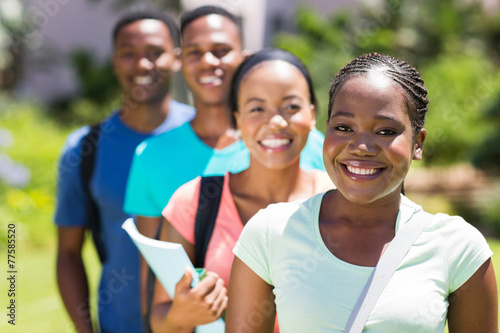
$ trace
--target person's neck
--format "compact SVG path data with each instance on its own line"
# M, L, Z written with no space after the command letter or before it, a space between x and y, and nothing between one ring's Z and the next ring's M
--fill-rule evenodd
M172 96L168 95L159 101L146 103L139 103L132 100L127 96L123 96L123 103L120 114L120 117L127 126L138 132L149 133L160 126L168 116L170 111L169 104Z
M287 202L312 195L312 183L309 172L300 169L300 160L283 169L270 169L255 161L251 162L249 168L237 174L232 175L235 181L231 184L231 192L238 192L238 195L250 198L266 206L271 203L282 202Z
M366 227L387 226L391 228L393 227L400 208L401 199L399 195L394 195L390 197L384 198L369 204L360 204L349 201L337 190L327 194L322 209L330 210L328 215L332 218L344 221L355 227Z
M237 132L234 128L231 117L228 105L226 104L208 105L195 102L194 105L196 109L196 115L191 122L192 129L196 134L204 143L213 148L221 149L226 147L238 140Z

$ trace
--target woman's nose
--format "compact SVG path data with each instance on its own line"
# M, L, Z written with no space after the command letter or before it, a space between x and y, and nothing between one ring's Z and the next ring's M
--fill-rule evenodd
M376 155L378 150L377 146L374 141L369 135L365 134L355 134L352 138L348 145L348 151L349 153L361 156L371 156Z
M278 127L285 127L289 124L287 122L281 114L274 114L269 121L269 124Z

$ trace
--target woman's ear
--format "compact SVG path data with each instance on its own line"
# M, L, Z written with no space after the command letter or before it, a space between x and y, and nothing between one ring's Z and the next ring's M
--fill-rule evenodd
M239 121L240 123L239 112L237 111L233 111L233 115L236 123L236 129L239 130Z
M316 128L315 109L315 105L311 104L310 106L311 116L311 125L310 129L312 130Z
M413 156L413 160L421 160L423 156L423 145L426 137L426 133L427 133L425 128L422 128L415 138Z

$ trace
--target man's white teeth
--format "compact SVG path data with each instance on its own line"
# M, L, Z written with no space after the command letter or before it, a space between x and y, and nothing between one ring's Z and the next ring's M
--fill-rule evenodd
M148 85L153 83L154 81L153 77L151 76L139 76L134 78L134 82L135 84L144 85Z
M382 169L372 169L358 168L350 166L347 166L348 171L355 174L362 175L372 175L380 171Z
M261 141L261 143L262 145L269 148L277 148L288 144L292 141L289 139L265 139Z
M199 80L201 84L209 84L221 81L221 78L217 76L203 76L202 78L201 76Z

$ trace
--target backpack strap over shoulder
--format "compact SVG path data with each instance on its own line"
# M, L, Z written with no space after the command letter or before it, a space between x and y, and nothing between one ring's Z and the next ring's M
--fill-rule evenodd
M195 267L204 267L205 257L206 251L212 234L219 208L223 188L224 176L213 176L209 177L201 177L200 194L195 222L195 242L196 260ZM155 277L154 273L150 267L148 267L146 293L146 312L143 318L143 329L144 333L148 333L152 332L150 325L150 318L152 307L152 303L155 285ZM159 239L164 219L162 218L154 237L155 239Z
M365 285L352 311L345 328L344 332L349 333L362 333L367 320L379 297L395 272L404 258L426 226L436 217L424 211L419 211L414 218L402 226L395 236L382 256L373 271Z
M101 124L99 124L92 126L88 134L83 137L80 148L81 158L81 168L80 172L83 183L84 190L89 200L87 207L87 220L99 258L102 264L106 261L106 256L104 244L104 237L102 231L100 218L97 204L93 198L90 188L90 184L94 170L98 144L101 133Z
M202 268L205 264L205 258L207 249L212 235L220 204L222 193L224 180L224 176L201 177L200 193L195 223L195 248L196 258L195 267Z

